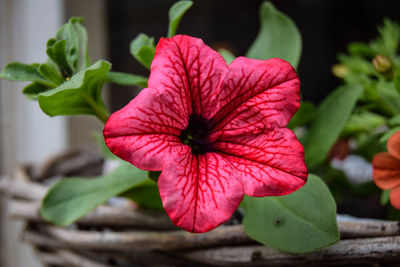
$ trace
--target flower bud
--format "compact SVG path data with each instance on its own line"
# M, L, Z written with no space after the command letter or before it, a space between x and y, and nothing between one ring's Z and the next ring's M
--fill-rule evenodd
M385 56L383 55L377 55L372 61L374 67L378 72L382 73L386 72L391 69L392 65L391 61Z
M348 67L342 64L336 64L332 66L331 70L332 72L336 77L343 78L347 75L349 71Z

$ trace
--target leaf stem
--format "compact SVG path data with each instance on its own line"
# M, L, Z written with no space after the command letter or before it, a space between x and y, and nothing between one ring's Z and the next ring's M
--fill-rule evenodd
M99 104L95 102L93 98L92 98L86 94L84 94L84 97L88 103L92 108L97 118L105 124L107 121L109 116L108 112L103 109Z

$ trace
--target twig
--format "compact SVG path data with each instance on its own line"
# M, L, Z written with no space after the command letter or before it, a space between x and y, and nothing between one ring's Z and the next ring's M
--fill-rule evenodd
M246 246L224 247L208 249L203 249L182 253L181 255L187 259L200 261L210 264L225 266L241 266L250 264L245 266L286 265L291 265L295 266L304 265L315 265L320 266L355 263L359 264L383 262L387 262L393 260L399 260L400 254L400 236L393 237L371 238L351 240L343 240L334 245L313 253L305 254L294 254L284 253L268 247L262 246Z
M96 262L85 257L72 252L66 250L52 251L52 253L45 252L37 250L35 253L40 259L43 263L49 265L53 266L54 265L58 266L60 265L65 266L82 267L80 266L91 267L110 267L112 266Z

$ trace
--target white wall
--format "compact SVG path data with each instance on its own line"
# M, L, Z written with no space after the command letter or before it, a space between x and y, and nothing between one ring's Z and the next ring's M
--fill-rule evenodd
M0 89L1 155L1 171L9 174L15 164L30 162L36 163L65 149L67 145L67 126L65 118L58 117L50 118L42 113L36 102L27 100L20 92L25 84L5 81L0 81ZM11 61L19 61L29 63L46 61L45 49L47 39L52 38L64 20L64 2L60 0L0 0L0 49L0 67ZM18 235L22 225L16 221L8 219L4 222L3 214L3 229L1 237L3 244L4 253L2 258L4 267L30 267L39 266L28 246L21 244Z

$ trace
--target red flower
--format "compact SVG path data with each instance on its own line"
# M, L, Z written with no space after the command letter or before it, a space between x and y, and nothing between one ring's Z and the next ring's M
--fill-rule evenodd
M161 39L156 49L147 88L122 109L112 114L105 126L104 133L106 143L112 152L125 160L142 169L156 171L163 170L158 181L160 194L165 209L174 223L187 231L196 232L205 232L211 230L229 219L242 200L244 193L251 196L277 196L291 193L304 185L307 177L303 148L294 135L286 126L300 105L299 87L300 83L295 71L288 63L280 59L258 60L239 57L228 66L219 54L207 46L199 39L187 36L179 35L172 38Z
M400 131L398 131L389 138L387 145L388 152L382 152L375 155L372 162L373 168L373 178L376 185L380 188L386 190L391 189L390 194L390 201L393 207L400 210Z

